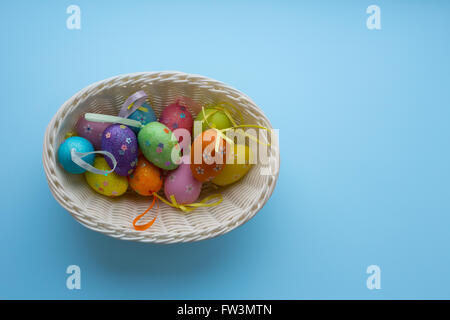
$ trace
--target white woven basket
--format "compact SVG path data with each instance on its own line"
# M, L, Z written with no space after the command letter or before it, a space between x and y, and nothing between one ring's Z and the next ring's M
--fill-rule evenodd
M72 214L75 219L88 228L119 239L156 243L172 243L204 240L226 233L248 221L262 208L272 194L278 177L279 165L279 148L268 148L269 161L267 165L256 164L242 180L228 187L220 189L224 200L219 206L198 208L191 213L186 214L161 202L158 218L153 226L145 231L135 231L131 225L134 218L150 205L150 198L136 195L130 191L118 198L109 198L94 192L87 184L83 175L75 175L66 173L57 162L57 151L67 132L72 131L80 115L89 112L117 115L121 106L127 97L138 90L143 90L149 95L152 106L157 114L177 97L186 96L199 103L230 102L242 111L245 124L257 124L272 129L270 122L250 98L235 89L217 81L201 76L177 72L144 72L118 76L95 83L80 91L62 105L47 127L44 139L43 152L43 164L50 189L57 201ZM201 198L211 192L207 186L202 192ZM190 110L195 116L200 110ZM151 215L145 219L141 223L147 222ZM265 168L266 174L260 174Z

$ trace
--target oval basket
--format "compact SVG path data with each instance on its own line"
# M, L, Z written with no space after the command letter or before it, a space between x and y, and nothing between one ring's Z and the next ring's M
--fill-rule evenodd
M262 112L250 98L233 88L220 82L202 76L176 72L144 72L117 76L93 84L80 91L63 104L49 124L45 133L43 148L43 165L51 192L55 198L75 219L88 228L119 239L155 243L172 243L204 240L226 233L241 225L253 217L264 205L272 194L278 177L279 167L279 152L277 147L267 148L268 160L265 164L256 164L241 181L219 190L223 196L223 201L219 206L197 208L188 215L161 202L157 220L153 226L145 231L136 231L132 226L133 219L147 208L150 203L149 197L143 197L130 192L118 198L109 198L94 192L86 183L83 175L74 175L65 172L58 163L56 156L58 148L68 131L72 131L79 117L86 112L90 112L117 115L126 98L137 90L143 90L149 95L149 99L157 115L166 106L180 96L186 96L201 104L223 102L228 102L236 106L242 113L246 124L256 124L272 129L269 121ZM218 192L206 184L200 199L212 192ZM149 213L147 219L142 219L141 224L146 222L153 216ZM189 110L195 115L201 110Z

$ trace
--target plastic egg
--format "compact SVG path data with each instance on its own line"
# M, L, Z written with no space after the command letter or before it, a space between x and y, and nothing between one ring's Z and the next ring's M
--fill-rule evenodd
M138 109L131 114L128 118L134 120L138 121L142 124L145 125L148 123L152 122L157 121L157 118L151 106L147 103L144 103L140 106L143 107L148 110L146 111L139 109ZM131 127L132 130L137 134L140 130L140 128L135 127Z
M207 118L208 123L214 128L220 129L224 129L228 128L232 126L232 124L230 120L223 111L218 110L210 107L211 108L206 108L205 107L204 112ZM210 128L204 119L204 116L202 111L201 110L195 119L195 121L201 121L202 123L202 131L204 131Z
M171 104L166 107L162 112L159 121L165 125L171 130L173 131L177 129L182 128L188 130L192 135L193 119L191 114L187 108L183 105L181 105L178 101Z
M234 151L228 153L226 163L223 169L212 181L215 184L221 186L225 186L233 183L239 180L247 174L251 167L253 160L253 154L251 150L248 146L244 145L240 145L234 144Z
M122 176L126 176L132 173L137 163L138 146L136 136L132 130L125 125L113 124L106 128L103 133L102 142L102 150L109 152L114 156L117 161L117 165L114 172ZM111 168L114 165L109 157L106 161Z
M96 150L101 150L101 145L102 135L104 131L110 124L110 123L95 122L86 120L83 115L79 119L76 125L76 131L77 135L86 139L90 141Z
M163 124L158 122L151 122L144 126L139 132L138 137L139 146L146 159L161 169L170 170L177 168L179 163L181 150L176 138L172 131Z
M142 155L138 159L138 164L135 170L128 178L129 184L132 189L137 193L144 196L148 196L153 194L154 192L158 192L161 188L163 183L162 176L160 169L152 164L148 161Z
M195 202L198 198L201 191L202 183L194 178L191 172L189 164L182 163L176 170L171 171L165 179L164 186L164 190L166 198L170 201L170 196L173 195L179 204L187 204Z
M58 160L65 170L70 173L76 174L80 174L87 171L72 161L71 150L73 149L78 152L91 152L95 150L91 142L84 138L75 136L67 139L61 144L58 150ZM95 154L91 154L81 158L86 162L91 165L94 163Z
M119 196L125 193L128 187L128 181L126 177L120 176L113 172L108 174L107 176L103 175L86 172L85 177L89 186L94 190L99 193L103 195L115 197L115 196ZM95 158L94 165L95 168L106 171L111 169L104 158L100 156Z
M211 180L218 175L224 166L226 155L226 144L224 139L220 138L217 155L215 149L216 140L218 136L217 131L213 129L209 129L204 132L196 138L195 138L191 148L191 162L190 166L193 176L199 181L203 182Z

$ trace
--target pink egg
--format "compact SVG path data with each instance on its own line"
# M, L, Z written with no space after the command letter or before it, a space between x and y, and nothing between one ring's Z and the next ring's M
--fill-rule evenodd
M178 168L170 172L165 179L164 186L164 190L166 198L170 201L170 196L173 194L178 204L187 204L195 202L198 198L201 191L202 183L194 178L192 175L189 164L182 163Z
M100 150L101 148L102 135L104 130L111 124L107 123L95 122L89 121L84 118L83 114L79 119L76 125L76 129L77 135L86 139L91 142L96 150Z
M190 134L192 134L193 120L192 116L188 109L177 100L176 102L169 105L162 111L159 121L168 127L171 131L175 131L176 129L183 128L189 131Z

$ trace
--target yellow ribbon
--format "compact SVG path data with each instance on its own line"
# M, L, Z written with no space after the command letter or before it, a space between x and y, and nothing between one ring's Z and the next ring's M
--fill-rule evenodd
M227 137L224 133L228 131L233 130L240 128L257 128L262 129L268 131L272 131L265 127L257 125L237 125L229 111L227 110L227 106L231 107L235 113L239 116L241 121L243 121L243 117L241 112L234 106L230 103L226 102L221 102L213 106L207 106L206 108L215 110L207 115L205 112L205 107L202 107L202 111L204 120L210 129L215 130L218 136L226 141L232 146L234 145L234 141ZM232 127L219 130L220 129L215 128L215 125L211 125L206 119L219 111L222 111L227 117L233 125ZM263 144L270 147L270 143L263 143L257 138L245 132L243 134L250 139L258 143ZM215 143L215 150L217 153L219 149L220 139L218 138ZM224 107L219 107L221 105Z
M212 104L206 105L201 109L207 108L205 109L213 109L216 111L209 113L207 117L204 112L203 110L203 115L206 122L211 129L211 125L208 123L207 118L219 111L222 111L227 117L233 125L233 126L237 126L236 122L235 122L233 117L228 109L229 108L236 114L238 115L241 122L243 122L243 116L240 110L229 102L220 102L216 104Z
M200 207L210 207L218 205L223 201L222 195L220 193L211 195L205 198L201 201L197 203L183 204L178 204L173 194L170 197L171 202L170 202L162 197L156 193L153 193L153 195L160 199L163 202L172 207L177 208L181 210L186 213L188 213L194 210L195 208ZM214 198L218 198L219 199L215 202L211 203L206 203L209 201Z
M136 109L144 112L148 112L148 108L140 106L141 107L139 107ZM130 104L127 109L129 109L127 110L131 109L134 104L134 102Z

